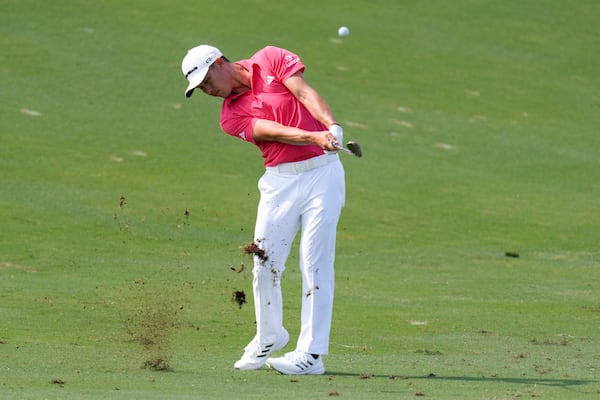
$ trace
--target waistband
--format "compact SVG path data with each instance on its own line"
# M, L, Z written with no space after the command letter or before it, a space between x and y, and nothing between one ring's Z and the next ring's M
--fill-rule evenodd
M282 163L276 166L266 167L267 171L286 174L298 174L321 167L339 159L339 155L336 153L330 153L319 156L298 162Z

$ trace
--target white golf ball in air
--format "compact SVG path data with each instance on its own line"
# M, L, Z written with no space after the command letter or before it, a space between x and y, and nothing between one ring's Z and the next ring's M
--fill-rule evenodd
M338 29L338 35L341 37L345 37L349 35L350 33L349 27L343 26Z

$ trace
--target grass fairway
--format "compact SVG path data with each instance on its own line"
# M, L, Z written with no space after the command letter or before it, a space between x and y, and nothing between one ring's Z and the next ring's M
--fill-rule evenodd
M600 3L596 0L388 1L170 1L0 0L0 399L324 399L597 399L600 395L600 72ZM344 157L349 197L339 226L336 301L330 351L324 376L288 377L267 370L240 372L231 367L254 333L250 262L241 248L251 241L258 193L255 185L263 169L258 149L219 132L220 100L201 96L185 99L180 62L187 49L202 42L215 44L232 60L245 58L267 43L289 48L303 57L308 81L321 92L345 127L346 139L361 142L364 158ZM299 330L300 277L294 250L283 279L286 326L294 338ZM231 300L233 292L246 292L248 302L240 306ZM350 27L350 37L336 38L341 24Z

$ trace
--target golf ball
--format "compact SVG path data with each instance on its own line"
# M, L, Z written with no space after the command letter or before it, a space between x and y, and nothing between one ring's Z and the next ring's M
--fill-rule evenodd
M343 26L338 29L338 35L341 37L345 37L349 35L350 33L349 27Z

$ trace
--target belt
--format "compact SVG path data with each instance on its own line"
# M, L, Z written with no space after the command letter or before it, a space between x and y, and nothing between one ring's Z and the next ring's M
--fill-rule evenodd
M328 164L329 163L340 159L337 153L332 153L330 154L326 154L298 162L282 163L276 166L272 166L266 167L267 172L268 171L286 174L298 174L318 168Z

